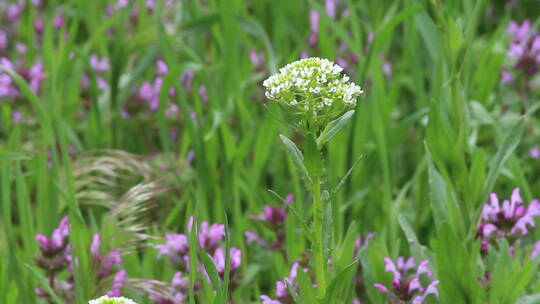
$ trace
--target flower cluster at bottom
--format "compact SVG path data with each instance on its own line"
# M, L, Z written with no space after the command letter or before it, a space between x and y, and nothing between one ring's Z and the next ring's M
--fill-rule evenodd
M157 304L180 303L184 303L186 297L188 292L188 280L183 275L183 271L190 272L189 240L187 235L179 234L167 233L165 236L165 243L159 244L155 246L159 251L157 257L167 256L169 259L179 271L175 273L171 283L172 295L168 298L155 294L149 295ZM197 231L198 245L211 259L220 277L223 279L226 269L226 252L222 247L225 234L225 225L215 223L213 224L203 221L200 225ZM231 281L230 288L234 288L237 280L236 274L236 270L240 267L242 258L240 249L233 247L229 248L230 266L230 275ZM210 284L210 279L208 274L204 265L197 265L196 271L200 273ZM191 218L188 229L190 233L192 228L193 218ZM196 284L195 289L199 289Z
M58 296L66 302L73 302L75 297L75 283L73 271L73 265L74 261L71 252L72 245L68 243L69 230L70 226L67 216L60 221L59 226L54 230L50 238L42 234L37 234L35 237L40 246L41 256L36 260L36 264L46 272L50 289ZM112 284L111 289L106 292L110 296L119 296L126 280L126 271L119 269L122 264L121 252L117 249L111 251L105 254L101 254L101 236L95 233L90 249L92 260L92 265L95 272L96 286L103 286L102 282L106 282L116 273L112 279ZM49 293L39 286L36 290L37 296L42 298L49 299L50 297ZM61 279L65 269L68 273L67 278Z
M384 259L386 264L385 271L393 273L393 280L391 281L392 289L390 289L386 286L378 283L374 285L378 290L388 295L390 302L394 304L403 303L408 303L412 300L411 304L422 304L428 295L432 294L438 297L438 293L437 286L439 282L437 279L429 283L426 287L422 286L421 279L421 274L428 278L432 277L432 272L428 265L429 261L425 260L416 265L413 257L406 259L403 257L398 257L395 264L390 257L385 257Z

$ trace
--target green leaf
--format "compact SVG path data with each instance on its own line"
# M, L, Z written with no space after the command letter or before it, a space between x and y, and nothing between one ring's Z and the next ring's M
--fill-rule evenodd
M300 295L302 299L306 303L318 303L317 299L316 298L316 289L314 288L310 278L309 277L303 270L301 266L299 266L297 272L297 283L298 281Z
M507 133L500 148L498 150L496 154L493 158L490 163L490 167L484 187L484 193L483 197L487 197L493 186L499 173L503 167L505 162L515 149L519 143L521 139L522 134L524 130L524 118L520 118Z
M463 242L456 235L448 223L443 223L440 227L437 240L435 242L435 259L436 271L440 281L439 287L442 303L482 303L482 290L474 275L476 266L476 252L469 256L463 245Z
M402 229L405 234L410 249L414 256L418 258L423 260L425 259L432 260L432 255L430 251L426 247L421 245L418 240L414 231L407 220L403 215L399 215L398 220Z
M218 295L221 294L222 290L221 282L216 267L213 262L209 255L203 250L200 250L199 254L204 265L206 271L212 283L213 288L216 290Z
M333 138L347 123L354 114L355 112L354 110L350 110L342 115L342 116L334 120L328 124L320 135L317 139L317 143L319 147L321 147Z
M204 15L181 25L181 30L184 31L204 31L208 29L213 26L216 22L220 20L220 15L217 13L213 13L205 15Z
M343 268L339 272L330 282L327 288L327 292L323 301L323 303L329 304L338 303L342 303L336 300L341 299L345 303L346 298L343 297L347 296L346 289L351 286L354 281L352 277L353 271L358 264L359 260L354 260L353 262Z
M2 152L0 152L0 160L14 161L15 160L23 160L30 159L29 157L22 154L12 152L4 151Z
M304 164L304 159L301 152L295 144L290 139L283 135L280 135L280 138L284 145L288 154L293 160L294 163L305 179L309 186L312 182L310 176L307 169Z

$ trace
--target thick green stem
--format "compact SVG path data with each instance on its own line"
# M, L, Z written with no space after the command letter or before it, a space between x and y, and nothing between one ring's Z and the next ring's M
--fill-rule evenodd
M320 176L312 176L313 214L314 240L313 249L313 254L317 284L317 294L319 298L323 298L325 293L326 285L325 265L323 247L322 249L323 229L323 215L324 213L321 200L321 193Z

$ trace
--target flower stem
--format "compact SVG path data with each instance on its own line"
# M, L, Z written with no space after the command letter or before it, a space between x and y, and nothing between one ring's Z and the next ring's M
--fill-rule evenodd
M323 211L321 199L321 193L320 176L312 176L313 214L314 238L313 250L313 254L315 265L315 272L317 284L317 296L322 299L325 293L326 283L324 256L322 245L323 231Z

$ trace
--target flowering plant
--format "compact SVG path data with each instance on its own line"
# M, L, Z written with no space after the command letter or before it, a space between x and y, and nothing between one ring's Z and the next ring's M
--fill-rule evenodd
M262 83L267 90L265 94L268 99L277 101L299 115L301 124L304 129L317 131L346 111L352 109L356 104L356 98L364 92L361 87L350 81L348 76L341 74L343 68L327 59L315 58L307 58L291 63L280 69L278 73L271 76Z

